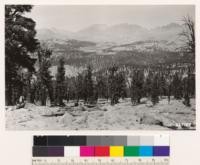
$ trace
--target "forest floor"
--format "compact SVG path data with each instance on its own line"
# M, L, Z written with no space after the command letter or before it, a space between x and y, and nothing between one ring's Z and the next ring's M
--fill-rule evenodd
M82 103L75 108L73 100L68 103L67 102L65 107L58 107L38 106L30 103L26 103L25 107L20 109L15 109L15 107L6 107L6 129L9 130L167 130L171 129L175 130L192 129L192 130L196 128L196 118L195 99L191 99L191 107L187 107L183 105L182 100L174 100L173 98L169 104L166 98L162 99L156 106L152 106L151 102L146 99L142 99L141 104L133 106L129 98L122 100L117 104L111 107L110 103L103 99L99 99L98 104L95 106L90 108Z

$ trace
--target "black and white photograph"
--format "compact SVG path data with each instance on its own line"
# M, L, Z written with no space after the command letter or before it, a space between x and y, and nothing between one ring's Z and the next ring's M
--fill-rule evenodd
M30 5L12 5L5 5L5 124L6 130L196 130L196 125L195 63L195 5Z

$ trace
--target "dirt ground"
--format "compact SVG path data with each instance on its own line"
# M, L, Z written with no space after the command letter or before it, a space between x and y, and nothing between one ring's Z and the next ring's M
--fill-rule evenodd
M151 102L144 98L141 103L141 104L133 106L131 103L130 99L120 100L120 102L112 107L106 100L100 99L97 105L93 107L88 107L81 103L79 106L75 107L73 102L66 103L66 107L59 107L37 106L33 104L27 103L25 107L20 109L15 109L15 107L6 107L6 129L9 130L167 130L171 129L176 130L180 130L187 129L192 130L196 128L196 116L195 103L195 99L191 99L191 107L187 107L182 104L182 100L171 100L169 105L166 98L161 100L156 106L152 106Z

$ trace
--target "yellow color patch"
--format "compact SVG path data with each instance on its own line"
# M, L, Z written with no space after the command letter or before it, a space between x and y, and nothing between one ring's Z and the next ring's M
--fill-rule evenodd
M124 147L122 146L110 146L110 157L123 157L124 155Z

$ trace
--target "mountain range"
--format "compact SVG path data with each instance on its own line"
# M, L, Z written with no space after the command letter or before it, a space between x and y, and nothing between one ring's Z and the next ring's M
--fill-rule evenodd
M178 35L182 30L182 25L176 23L172 23L162 26L157 27L150 29L134 24L122 23L123 24L118 24L110 26L102 24L95 24L80 30L76 32L72 32L65 30L61 30L56 28L42 29L38 29L37 32L37 38L40 40L58 39L67 40L72 39L85 41L98 42L112 42L120 44L123 44L137 41L154 40L160 40L175 41L178 39Z

